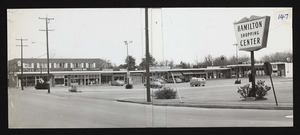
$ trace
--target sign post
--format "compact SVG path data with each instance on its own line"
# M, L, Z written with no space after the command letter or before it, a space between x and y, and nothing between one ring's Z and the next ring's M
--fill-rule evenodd
M263 66L265 74L270 76L270 78L271 82L274 95L276 104L278 107L278 104L275 91L273 83L272 78L271 76L273 71L272 72L273 68L272 70L272 65L268 62L264 62L264 66Z
M175 87L178 94L178 96L180 100L181 103L183 103L182 99L181 98L180 94L177 88L176 81L172 72L171 71L172 78L174 82Z
M245 17L239 21L234 23L234 27L236 39L237 39L237 43L239 50L248 51L251 53L251 64L252 84L252 89L250 92L249 96L250 96L254 97L256 92L255 87L255 69L254 52L266 47L269 27L270 21L270 17L268 16L258 17L260 16L252 16L249 18Z

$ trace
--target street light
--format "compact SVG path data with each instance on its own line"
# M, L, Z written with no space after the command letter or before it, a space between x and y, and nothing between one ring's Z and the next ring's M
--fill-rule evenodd
M132 43L134 41L124 41L124 42L127 47L127 85L129 85L129 61L128 48L129 43Z
M241 81L237 79L239 78L238 75L239 77L238 70L238 44L233 44L233 46L236 46L236 71L237 81L236 79L235 84L241 84Z

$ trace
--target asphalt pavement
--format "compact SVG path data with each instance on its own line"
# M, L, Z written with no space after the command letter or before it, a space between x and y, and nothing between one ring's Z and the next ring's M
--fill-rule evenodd
M277 106L272 87L265 99L261 100L249 101L244 100L244 98L240 98L237 92L237 87L243 86L249 83L247 78L239 78L243 82L240 84L234 84L235 79L227 79L207 80L206 86L202 87L189 87L189 83L165 84L171 87L176 90L180 93L176 99L157 99L153 98L153 92L159 89L151 89L151 102L147 102L147 100L145 97L135 98L121 98L116 100L120 102L125 102L143 104L149 104L159 106L175 106L188 107L211 108L239 109L253 109L276 110L293 110L293 78L273 77L273 83L277 99ZM256 80L264 80L266 85L271 86L271 83L269 77L257 77ZM179 97L179 95L181 97L181 101Z

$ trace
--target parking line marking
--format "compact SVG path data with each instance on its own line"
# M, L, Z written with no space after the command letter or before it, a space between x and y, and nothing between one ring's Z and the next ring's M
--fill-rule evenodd
M293 118L293 115L287 115L289 116L284 116L287 118Z

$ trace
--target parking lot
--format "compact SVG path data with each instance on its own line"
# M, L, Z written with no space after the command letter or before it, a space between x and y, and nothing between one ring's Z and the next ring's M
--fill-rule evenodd
M165 100L159 99L151 99L153 106L131 103L115 102L122 99L146 100L146 88L141 84L135 84L133 89L125 89L125 86L112 86L106 85L77 87L82 92L69 92L67 87L52 87L50 95L46 90L36 90L32 87L24 88L24 92L19 88L8 88L9 127L14 128L40 128L54 127L58 128L63 127L80 128L84 127L88 128L111 127L151 127L155 126L160 127L185 127L230 126L290 126L293 124L292 119L285 118L288 116L293 116L293 110L265 110L233 109L215 108L217 109L205 109L205 107L195 108L190 106L188 107L156 106L155 103L160 103L181 104L178 98ZM242 101L237 91L237 86L242 86L248 83L246 78L242 78L242 84L234 84L235 79L207 80L206 86L202 87L190 87L188 83L182 83L176 84L184 105L189 104L204 104L214 105L221 104L226 106L235 105L240 105L245 106L249 105L270 106L275 106L275 103L272 91L266 96L267 100L255 101ZM273 79L275 87L279 106L288 105L293 106L293 96L292 79L278 77ZM265 80L267 85L270 85L268 78L258 78ZM169 86L176 89L175 84L165 84ZM158 89L151 89L151 95L153 91Z
M232 78L233 79L224 79L206 80L206 85L199 87L190 87L189 83L167 83L164 85L170 87L176 90L176 87L183 101L202 102L208 102L212 103L219 102L223 102L234 103L241 100L240 96L237 92L237 87L242 86L249 83L247 78L240 78L242 82L241 84L233 84L236 79ZM51 93L52 95L72 97L77 97L97 99L114 100L131 98L146 99L146 89L144 84L133 84L133 89L125 89L125 86L111 86L108 84L97 86L78 86L79 93L74 93L68 92L68 87L51 87ZM293 83L292 79L279 77L273 77L273 81L277 97L278 103L293 103ZM274 97L273 92L271 89L266 97L268 100L258 101L256 102L274 103ZM47 93L47 90L36 90L32 87L27 87L29 88L25 88L25 91L30 91L36 93ZM271 82L269 77L260 77L255 80L264 80L266 85L271 86ZM168 101L175 102L179 102L179 98L171 100L165 100L167 103ZM151 93L152 95L154 90L159 90L151 88Z

